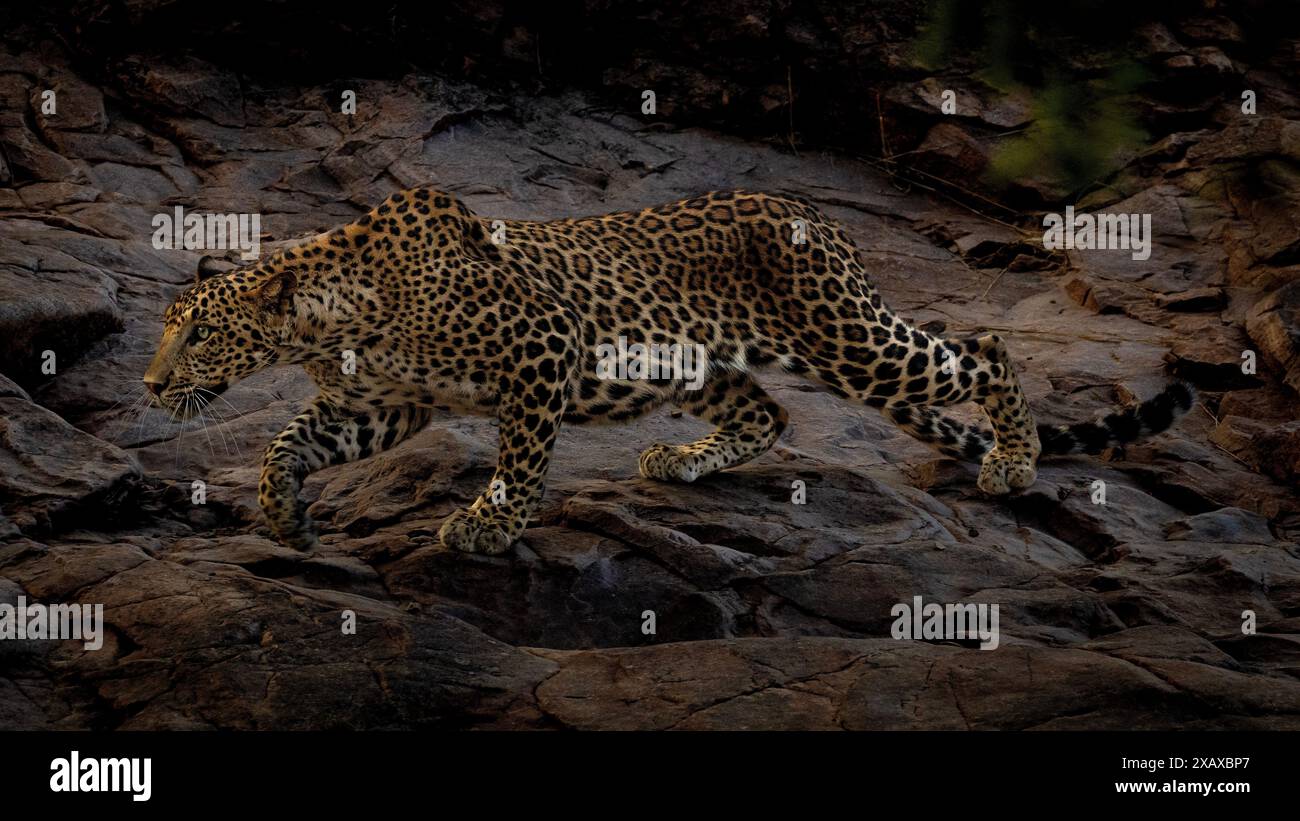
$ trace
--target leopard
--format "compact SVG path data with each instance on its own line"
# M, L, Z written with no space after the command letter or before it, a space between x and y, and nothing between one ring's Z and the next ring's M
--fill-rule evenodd
M646 479L688 483L751 461L771 449L789 425L789 413L758 384L761 371L778 368L818 384L842 399L877 409L901 430L950 457L978 464L977 491L997 498L1034 485L1040 456L1094 453L1164 431L1194 404L1192 386L1173 380L1158 395L1079 424L1050 425L1035 422L1004 339L994 332L952 337L913 325L888 308L872 283L862 253L841 226L801 196L779 193L716 191L635 211L544 221L482 218L453 195L427 186L397 192L356 220L230 269L204 256L192 283L165 309L160 344L143 378L152 402L180 421L192 417L235 382L272 365L301 366L319 393L266 447L257 494L271 535L287 547L310 552L320 547L318 529L299 497L306 475L386 451L430 425L435 411L496 417L498 452L491 483L473 503L448 515L437 535L443 549L491 555L505 553L519 539L543 495L554 445L562 425L628 422L668 403L710 424L714 430L693 443L652 445L639 455L639 474ZM617 338L653 346L695 346L704 359L692 380L671 367L634 374L605 367L605 351ZM967 422L944 409L972 402L983 412Z

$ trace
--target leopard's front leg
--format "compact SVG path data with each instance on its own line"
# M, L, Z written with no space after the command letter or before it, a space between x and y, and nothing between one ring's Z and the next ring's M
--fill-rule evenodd
M503 397L498 407L499 433L499 452L496 470L487 490L469 507L451 514L440 529L440 539L444 547L471 553L498 554L506 552L525 529L531 514L543 495L551 451L558 433L566 402L565 384L562 379L557 382L522 383L518 394Z
M293 420L274 438L265 451L259 487L259 503L277 540L287 546L302 550L314 549L318 543L315 528L298 496L304 478L315 470L364 458L393 446L426 426L431 418L431 410L415 406L395 406L359 412L341 409L319 396L308 408Z

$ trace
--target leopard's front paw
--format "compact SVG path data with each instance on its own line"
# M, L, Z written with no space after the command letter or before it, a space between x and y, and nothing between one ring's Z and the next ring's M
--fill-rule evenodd
M1018 453L995 448L984 456L977 484L980 490L991 495L1006 495L1013 489L1022 489L1031 486L1036 480L1037 476L1034 457L1030 452Z
M502 523L494 520L480 512L471 508L454 511L446 520L439 531L439 538L445 548L470 553L479 553L496 556L509 550L514 540L506 526Z
M305 552L313 551L320 547L318 531L314 522L304 514L301 519L290 525L273 526L272 530L277 541L285 547Z
M319 547L318 531L315 523L306 512L305 507L295 499L268 498L263 500L263 508L271 531L276 541L286 547L301 551L313 551Z
M679 447L660 444L655 444L642 453L639 460L639 470L642 477L663 481L694 482L700 475L700 471L694 460Z

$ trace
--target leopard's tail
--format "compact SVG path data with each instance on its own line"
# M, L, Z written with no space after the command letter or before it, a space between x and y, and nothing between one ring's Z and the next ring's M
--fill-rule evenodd
M1077 453L1098 454L1110 447L1135 441L1167 430L1175 421L1192 408L1195 402L1195 391L1189 384L1175 381L1154 397L1137 405L1105 415L1092 422L1061 426L1041 425L1037 428L1044 456Z
M1195 403L1195 390L1186 383L1174 382L1154 397L1137 405L1105 415L1092 422L1056 426L1041 424L1037 426L1043 457L1080 453L1097 454L1109 447L1132 442L1165 431ZM954 458L977 462L993 448L994 440L989 428L955 419L929 407L894 407L886 409L885 414L906 432Z

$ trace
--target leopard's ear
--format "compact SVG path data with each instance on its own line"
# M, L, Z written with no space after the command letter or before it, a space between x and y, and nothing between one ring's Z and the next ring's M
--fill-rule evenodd
M292 298L297 289L297 277L292 271L282 271L274 274L262 285L255 291L255 296L261 308L272 315L283 316L292 307Z
M503 242L508 240L504 224L493 233L493 226L480 218L462 203L456 200L452 209L461 232L461 245L464 253L472 259L491 261L501 261L501 254L497 242L497 236Z
M196 284L200 283L210 278L224 273L230 269L228 265L224 265L211 255L204 255L199 261L196 272Z

